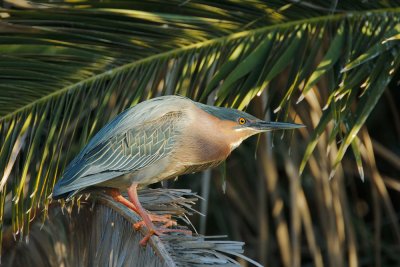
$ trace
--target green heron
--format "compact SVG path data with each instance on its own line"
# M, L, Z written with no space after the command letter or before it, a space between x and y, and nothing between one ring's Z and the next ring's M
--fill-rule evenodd
M137 193L137 188L182 175L199 171L216 166L225 160L234 149L240 145L242 141L251 136L263 132L280 129L292 129L302 127L302 125L276 122L266 122L244 112L234 109L205 105L180 96L163 96L142 102L120 114L99 131L73 160L66 169L63 175L54 187L53 198L70 198L84 189L90 187L106 187L115 200L120 202L139 214L148 229L148 233L140 244L145 244L151 235L171 231L166 227L176 223L168 217L150 215L140 204ZM164 227L156 228L152 221L165 222ZM120 194L120 190L127 190L130 202Z

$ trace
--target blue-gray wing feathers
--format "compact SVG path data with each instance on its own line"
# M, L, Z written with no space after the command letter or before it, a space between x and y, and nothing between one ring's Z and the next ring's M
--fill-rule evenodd
M177 133L177 121L181 115L181 112L170 112L157 119L140 124L130 128L129 125L129 109L118 116L98 132L91 140L88 144L70 164L67 168L63 176L56 185L53 192L53 198L62 195L104 182L119 176L139 170L156 162L171 153L174 143L174 137Z

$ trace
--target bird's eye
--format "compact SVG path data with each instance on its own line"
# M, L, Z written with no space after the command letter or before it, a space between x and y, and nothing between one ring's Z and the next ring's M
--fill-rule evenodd
M242 117L238 119L238 123L241 125L244 125L246 123L246 119Z

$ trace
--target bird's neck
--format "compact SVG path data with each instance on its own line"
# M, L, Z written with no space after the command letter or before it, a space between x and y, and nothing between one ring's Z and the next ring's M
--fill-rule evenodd
M240 145L243 140L249 136L249 134L242 131L233 131L232 129L236 126L235 122L219 119L198 108L189 117L188 123L182 138L182 145L181 152L188 161L195 163L201 163L219 161L225 160L234 149Z

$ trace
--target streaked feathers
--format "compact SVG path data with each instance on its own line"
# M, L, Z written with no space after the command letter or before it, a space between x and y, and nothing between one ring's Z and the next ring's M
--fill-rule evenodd
M163 101L162 108L156 98L146 102L145 106L139 104L132 108L125 111L119 115L98 132L90 141L86 147L79 153L66 169L64 175L55 186L53 193L53 197L61 196L67 193L74 193L89 186L101 183L122 175L134 172L152 164L165 157L172 151L174 143L174 137L179 130L176 126L178 121L182 115L182 111L177 111L177 107L169 106ZM170 98L188 101L185 97L170 96ZM145 116L150 119L143 123L139 116ZM166 112L160 114L160 107ZM154 110L158 110L156 115Z

